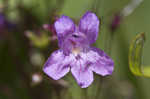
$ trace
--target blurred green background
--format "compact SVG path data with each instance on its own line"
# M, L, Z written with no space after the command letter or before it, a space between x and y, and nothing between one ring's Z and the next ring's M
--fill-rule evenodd
M70 74L62 80L56 82L49 78L43 73L42 68L45 61L47 59L51 52L57 49L57 40L49 40L53 35L50 31L43 29L43 24L53 24L54 20L54 16L59 16L63 14L68 16L78 21L85 12L89 10L96 12L101 21L99 36L95 46L107 51L105 47L109 39L112 35L110 29L110 25L112 21L115 14L119 12L133 0L0 0L0 17L2 14L7 22L3 23L1 18L0 21L0 99L83 99L85 98L90 99L94 99L92 95L98 94L95 99L150 99L150 78L138 77L135 76L130 72L128 64L128 57L129 45L133 39L138 33L145 32L146 36L146 40L143 51L143 55L142 64L146 65L150 65L150 52L150 27L150 15L149 11L150 7L150 0L145 0L137 6L131 14L127 16L122 18L121 23L113 33L113 41L110 43L111 47L111 56L115 62L115 70L112 76L104 78L97 76L95 78L95 82L87 89L80 89ZM33 80L34 74L40 79L39 82L34 82ZM102 79L103 84L97 82L99 78L103 78ZM100 87L98 90L96 87L98 83ZM73 86L66 89L66 86L71 85ZM42 39L41 35L45 35Z

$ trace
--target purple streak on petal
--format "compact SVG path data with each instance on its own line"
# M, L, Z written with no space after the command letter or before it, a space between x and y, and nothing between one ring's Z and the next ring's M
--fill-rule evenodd
M90 68L95 72L98 74L103 75L101 76L111 75L113 71L114 67L114 63L112 59L107 55L105 54L107 53L103 53L105 52L97 48L92 47L94 48L91 48L92 52L93 50L94 52L99 54L99 59L93 64L92 64Z
M71 69L72 74L76 80L78 84L81 88L85 88L89 86L93 81L93 73L89 68L86 60L79 58L80 59L76 59L76 61L75 61L70 65L72 66Z
M65 55L69 55L70 54L73 47L70 41L66 39L61 43L61 48L63 51ZM61 39L61 38L60 37L60 39Z
M80 20L79 26L79 30L87 35L87 37L89 40L90 44L94 43L96 40L98 35L99 29L99 20L97 16L93 13L89 12L87 12L87 14L86 12Z
M61 78L67 74L69 72L70 68L69 65L68 67L71 58L69 58L64 55L62 50L58 50L52 53L52 54L48 59L44 66L43 71L49 76L55 80L57 80Z

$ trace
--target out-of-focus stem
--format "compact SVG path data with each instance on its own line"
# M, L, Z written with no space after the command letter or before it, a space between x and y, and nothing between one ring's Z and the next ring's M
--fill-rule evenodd
M105 41L106 39L105 44L104 51L109 55L111 55L111 50L113 41L114 33L109 33L111 34L106 34L106 35L105 39L106 37Z
M92 7L92 11L96 13L96 15L98 11L98 7L97 7L99 3L100 0L92 0L94 1Z
M95 99L100 99L101 92L102 90L103 82L103 78L101 76L98 80L97 78L97 87L96 94L94 98Z

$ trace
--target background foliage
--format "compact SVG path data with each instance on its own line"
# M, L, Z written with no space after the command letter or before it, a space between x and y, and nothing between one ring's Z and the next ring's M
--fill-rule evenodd
M134 76L130 71L128 61L129 46L131 42L135 37L138 33L145 32L146 41L145 42L143 52L142 64L146 65L150 64L149 58L150 42L150 18L149 7L150 1L148 0L143 0L131 14L125 17L121 18L120 23L116 29L112 33L110 26L114 17L118 13L132 1L130 0L0 0L0 99L85 99L128 99L150 99L150 79L148 78ZM96 46L106 51L114 59L115 63L115 70L112 76L104 77L96 76L93 84L89 88L85 89L81 89L76 83L73 78L71 74L67 75L64 79L58 81L54 81L45 75L42 70L43 65L46 60L51 53L53 51L58 48L57 45L57 40L51 38L56 36L50 31L43 28L43 24L53 24L55 17L64 14L71 17L77 22L83 14L89 10L96 12L101 21L100 32L99 37L95 45ZM5 18L1 18L2 15ZM36 76L38 79L37 81Z

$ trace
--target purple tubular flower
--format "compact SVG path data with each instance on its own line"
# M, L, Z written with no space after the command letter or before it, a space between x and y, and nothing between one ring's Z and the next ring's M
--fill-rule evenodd
M119 26L121 22L122 16L121 17L120 13L119 13L115 14L115 15L113 19L111 25L110 23L110 28L112 32L116 30Z
M47 75L55 80L57 80L63 77L70 71L76 80L78 84L81 88L85 88L89 86L93 81L93 72L94 72L102 76L111 75L113 71L114 67L114 63L112 59L108 56L101 50L97 48L91 46L96 40L98 36L99 26L99 20L97 16L93 13L91 12L86 12L88 13L84 14L80 21L79 26L76 26L72 20L68 17L63 15L56 21L54 25L57 33L59 44L60 49L52 53L52 54L48 59L44 66L43 70Z

